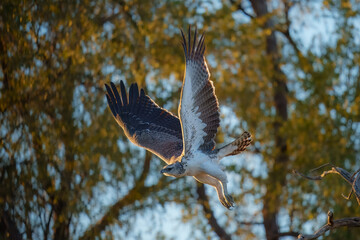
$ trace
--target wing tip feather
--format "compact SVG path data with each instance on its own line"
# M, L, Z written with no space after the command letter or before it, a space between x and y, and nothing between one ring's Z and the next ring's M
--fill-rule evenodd
M198 31L196 25L195 28L194 36L191 35L191 25L189 25L188 29L187 38L186 40L185 34L182 28L180 28L180 31L182 39L181 43L183 48L186 60L186 61L191 60L196 60L200 59L204 56L205 50L205 46L204 42L205 38L205 33L202 33L199 40L197 42Z

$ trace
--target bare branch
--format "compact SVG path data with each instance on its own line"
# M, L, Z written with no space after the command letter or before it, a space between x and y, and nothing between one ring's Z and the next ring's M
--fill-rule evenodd
M311 239L316 239L323 235L328 231L341 227L360 227L360 217L356 217L337 219L339 220L333 220L333 213L329 210L328 215L327 224L323 226L313 234L308 235L306 234L299 234L298 239L306 240Z
M330 163L325 163L327 164L324 164L320 166L310 170L310 172L314 172L322 168L331 165L329 166L334 166Z
M347 171L339 167L338 167L333 166L331 170L325 171L320 175L316 176L311 176L305 175L293 169L293 173L307 179L312 180L322 180L326 175L331 174L337 174L339 175L352 186L352 188L348 196L349 197L347 197L342 194L342 195L345 199L349 200L352 195L352 193L355 193L355 196L359 205L360 205L360 169L358 170L353 174L351 174ZM326 166L324 165L321 166L311 171L319 170L318 169L320 168Z
M352 187L351 191L348 197L347 197L342 194L343 197L348 200L351 196L354 191L357 200L360 206L360 173L360 169L353 174L352 175L348 172L342 168L333 166L331 170L325 171L320 175L316 176L308 176L293 170L293 174L294 173L304 178L311 180L322 180L326 175L334 173L339 175L351 185ZM313 234L311 235L300 234L297 239L315 239L321 236L327 232L336 228L347 226L345 227L360 227L360 217L343 218L338 220L333 220L333 211L328 212L327 224L322 227ZM317 170L327 165L323 165L311 171Z
M354 190L351 190L348 196L345 196L343 193L342 196L347 200L349 200L351 198L353 191Z
M312 180L321 180L327 175L333 173L337 174L338 172L334 170L324 171L321 175L315 176L311 176L305 175L295 170L293 170L293 173L307 179Z

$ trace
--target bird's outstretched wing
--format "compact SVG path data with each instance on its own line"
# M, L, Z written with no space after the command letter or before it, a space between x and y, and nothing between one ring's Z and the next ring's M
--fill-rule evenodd
M150 97L146 95L143 89L139 90L137 84L131 84L129 92L129 97L127 97L127 93L123 82L121 80L120 85L120 95L114 84L111 82L109 87L106 83L105 85L107 92L106 97L111 111L117 122L123 129L126 135L133 143L150 151L158 156L168 164L174 163L181 154L183 149L182 135L180 122L178 118L166 110L158 106Z
M203 151L210 151L214 149L215 145L214 139L219 125L219 107L212 81L210 79L210 73L205 60L204 54L205 48L203 34L197 42L197 33L196 29L193 39L191 37L190 26L189 28L187 41L182 30L181 32L183 40L182 44L184 49L186 61L185 77L183 83L179 108L179 114L182 128L184 149L182 153L186 154L192 151L199 149Z

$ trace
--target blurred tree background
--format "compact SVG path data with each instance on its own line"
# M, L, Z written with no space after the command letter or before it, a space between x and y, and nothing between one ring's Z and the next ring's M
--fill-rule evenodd
M340 194L349 192L351 188L338 176L330 176L320 182L311 182L294 176L290 170L295 169L305 172L328 162L353 172L360 167L360 4L358 0L335 1L247 0L210 1L202 0L178 0L28 1L3 0L0 4L0 160L0 239L7 239L204 239L278 239L282 237L293 238L300 232L310 233L325 223L327 210L332 209L336 218L360 216L360 209L355 199L345 200ZM255 140L247 153L222 160L227 170L230 189L237 205L233 211L228 211L219 203L214 189L198 184L190 177L174 179L161 176L159 172L164 163L154 156L130 143L112 117L106 103L104 85L110 81L126 80L127 86L136 81L160 105L176 113L184 69L184 58L180 42L179 28L187 28L188 24L196 25L201 32L206 31L206 55L221 107L221 126L217 137L218 143L231 141L244 130L251 131ZM327 239L357 239L360 230L342 228L327 234Z

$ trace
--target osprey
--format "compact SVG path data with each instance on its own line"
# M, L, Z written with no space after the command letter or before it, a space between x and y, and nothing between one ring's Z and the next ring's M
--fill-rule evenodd
M163 175L177 177L192 176L198 181L212 186L216 189L218 197L223 206L230 208L234 206L234 202L227 189L227 176L218 162L224 157L239 154L251 143L251 135L245 131L240 137L233 142L219 149L215 149L215 143L214 139L219 125L219 105L204 55L205 47L203 34L197 42L197 30L192 40L189 26L187 41L181 29L182 41L186 62L185 75L182 87L180 104L178 110L179 118L156 104L150 97L146 95L143 89L139 90L137 84L131 84L128 97L123 81L120 82L120 94L113 83L105 84L107 101L113 115L131 142L150 151L166 162L168 164L160 171Z

